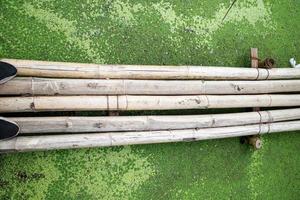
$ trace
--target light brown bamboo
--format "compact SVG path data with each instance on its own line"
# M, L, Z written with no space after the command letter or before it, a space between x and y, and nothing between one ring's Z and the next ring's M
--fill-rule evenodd
M53 133L67 133L100 132L112 132L135 131L145 131L168 130L182 129L207 128L243 125L261 123L267 123L300 119L300 108L293 109L288 109L274 110L255 112L231 113L223 114L192 115L168 116L120 116L98 117L20 117L8 118L12 121L16 122L20 128L20 135Z
M259 124L242 126L226 127L217 128L197 129L174 130L166 131L155 131L133 132L113 132L105 133L83 134L54 135L42 136L19 136L10 140L4 141L0 141L0 152L25 151L50 150L57 149L82 148L91 147L101 147L112 146L129 145L140 144L163 143L173 142L194 141L212 139L235 137L250 135L272 133L286 131L291 131L300 130L300 121L290 121L286 122L281 122L265 124Z
M107 65L91 64L73 63L59 62L37 61L27 60L3 59L1 61L7 62L15 66L18 70L18 76L50 77L65 78L92 78L103 79L107 78L116 79L175 79L173 80L182 79L225 79L254 80L277 79L300 79L300 69L292 68L261 69L229 67L197 66L165 66L143 65Z
M105 110L159 110L182 109L198 109L221 108L255 107L300 106L300 97L299 93L294 95L214 95L202 95L180 96L135 96L131 95L111 96L53 96L47 97L43 96L25 97L4 97L0 98L0 112L26 112L49 111L82 111Z
M252 94L275 93L300 92L300 80L279 80L257 81L214 81L180 80L182 81L164 80L106 80L84 79L62 79L42 78L22 77L18 77L8 82L0 85L0 95L22 95L26 94L35 95L127 95L183 95L206 94Z
M258 135L253 135L255 136L247 136L250 138L247 138L249 144L253 146L254 150L255 148L256 150L261 148L262 146L262 141Z

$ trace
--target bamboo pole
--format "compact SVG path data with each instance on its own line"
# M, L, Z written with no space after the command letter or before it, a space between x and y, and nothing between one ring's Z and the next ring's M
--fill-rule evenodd
M191 80L187 81L159 80L106 80L84 79L62 79L42 78L22 77L18 77L4 84L0 85L0 95L82 95L162 95L183 95L206 94L252 94L275 93L296 92L300 92L300 80L279 80L257 81L203 81Z
M8 119L15 122L20 126L20 131L19 135L55 133L106 132L140 131L174 130L179 129L210 128L217 127L233 126L262 123L267 123L300 119L300 108L293 109L288 109L274 110L255 112L251 112L219 114L196 115L164 116L120 116L98 117L64 117L66 116L58 117L18 117L10 118Z
M105 110L159 110L182 109L198 109L221 108L257 107L273 107L300 106L300 97L299 93L294 95L226 95L222 96L216 95L202 95L180 96L135 96L131 95L111 96L53 96L47 97L43 96L25 97L4 97L0 98L0 112L27 112L50 111L82 111Z
M141 144L162 143L175 142L194 141L212 139L225 138L261 134L272 133L286 131L291 131L300 130L300 121L289 121L287 122L283 122L264 124L259 124L242 126L226 127L218 128L196 129L173 130L167 131L155 131L133 132L111 132L105 133L83 134L56 135L40 136L19 136L10 140L4 141L0 141L0 152L27 151L62 149L76 148L97 147L128 145Z
M89 64L76 63L56 62L24 60L8 59L2 59L1 61L10 63L17 68L19 76L53 77L62 78L90 78L103 79L107 78L116 79L192 79L224 79L255 80L278 79L300 79L300 69L293 68L259 69L230 67L196 66L169 66L139 65L111 65Z

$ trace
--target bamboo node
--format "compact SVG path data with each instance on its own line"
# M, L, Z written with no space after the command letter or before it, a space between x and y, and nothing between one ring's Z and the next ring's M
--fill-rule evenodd
M115 96L117 97L117 110L119 110L119 95Z
M31 77L31 87L32 95L35 95L34 84L34 79L35 78Z
M187 70L186 75L186 79L189 79L190 75L190 66L186 66L187 69L186 72Z
M127 87L125 80L122 80L123 90L123 95L126 95L127 88L126 85Z
M110 100L109 99L109 95L106 96L107 102L107 110L109 111L110 110L109 106Z
M272 99L271 95L267 95L269 96L269 104L268 106L269 108L272 104Z
M97 75L96 75L99 80L101 78L100 73L101 71L100 66L97 66Z
M210 106L210 104L209 99L207 95L205 95L205 96L207 100L207 104L206 108L209 108Z
M125 95L125 100L126 98L125 102L126 100L126 106L125 110L128 110L128 95Z
M268 123L272 123L274 121L273 117L270 112L271 111L265 111L268 115Z

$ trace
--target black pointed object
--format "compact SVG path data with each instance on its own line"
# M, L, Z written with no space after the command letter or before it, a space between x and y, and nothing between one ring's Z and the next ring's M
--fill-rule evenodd
M0 84L2 84L8 81L14 77L15 77L17 73L17 68L12 65L8 63L0 61Z
M224 21L228 14L231 9L237 0L233 0L233 1L227 11L222 20L222 23Z
M4 118L0 117L0 140L3 140L12 138L18 135L20 127L19 129L19 127L15 122L8 120Z

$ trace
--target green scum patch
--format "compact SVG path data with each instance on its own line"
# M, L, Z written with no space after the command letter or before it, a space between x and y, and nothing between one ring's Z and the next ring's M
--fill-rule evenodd
M0 197L4 198L25 199L55 199L59 198L68 199L90 199L130 199L136 191L150 178L155 175L155 169L149 161L151 155L141 156L140 154L142 150L134 150L130 147L120 147L122 148L88 149L80 150L43 153L44 152L6 155L2 157L1 167L6 170L2 173L1 182L1 189Z

